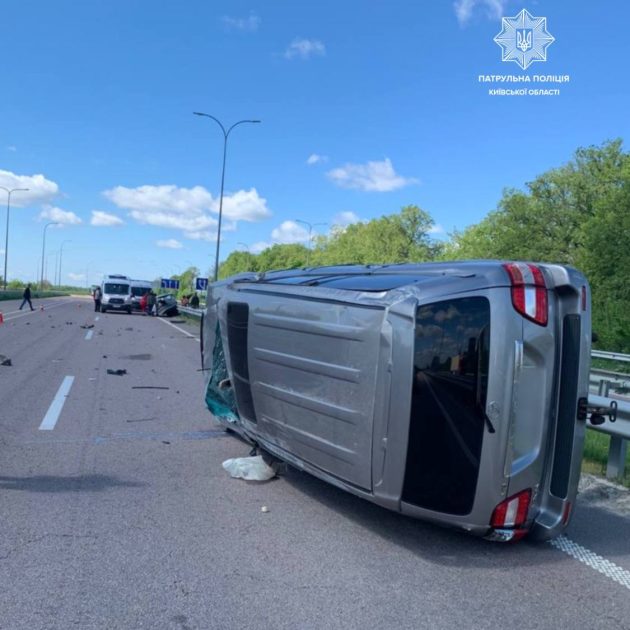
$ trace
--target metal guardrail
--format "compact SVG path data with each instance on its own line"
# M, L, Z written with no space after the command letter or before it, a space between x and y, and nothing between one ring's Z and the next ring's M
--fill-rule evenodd
M606 359L611 360L625 362L630 362L630 355L618 353L609 352L593 350L590 355L594 358Z
M195 317L201 318L202 315L206 307L195 309L195 308L178 305L178 312Z
M630 438L630 397L626 401L614 391L624 392L630 388L630 375L616 372L592 368L589 377L589 386L591 390L589 394L589 404L600 407L609 407L613 399L617 402L617 418L615 423L608 421L600 425L587 424L588 428L611 436L609 450L606 474L608 478L616 478L624 475L627 447L627 442ZM630 355L599 351L592 351L592 357L596 358L630 362ZM201 318L205 308L194 309L190 307L178 306L179 312L193 317Z

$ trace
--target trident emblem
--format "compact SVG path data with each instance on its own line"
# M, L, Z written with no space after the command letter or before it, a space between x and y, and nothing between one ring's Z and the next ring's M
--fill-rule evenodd
M532 29L518 29L516 34L517 36L517 41L516 45L522 52L526 52L528 50L532 48Z

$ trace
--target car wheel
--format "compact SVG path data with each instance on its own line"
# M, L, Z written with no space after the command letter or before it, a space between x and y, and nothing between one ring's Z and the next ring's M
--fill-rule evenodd
M132 313L132 308L130 307L127 308L127 312L130 316Z

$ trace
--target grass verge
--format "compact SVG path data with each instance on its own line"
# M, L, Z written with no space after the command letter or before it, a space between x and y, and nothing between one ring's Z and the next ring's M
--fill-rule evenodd
M586 435L584 449L584 457L581 471L605 477L609 450L610 436L591 430L587 430ZM624 477L614 480L630 488L630 449L626 456L625 472Z

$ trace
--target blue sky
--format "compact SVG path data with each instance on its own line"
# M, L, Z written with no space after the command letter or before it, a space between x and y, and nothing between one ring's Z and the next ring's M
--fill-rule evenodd
M54 279L62 243L62 283L97 283L104 272L149 279L175 274L194 264L207 274L214 262L223 141L220 129L212 120L193 116L193 110L213 114L227 126L242 119L261 119L261 124L242 124L229 135L220 259L236 249L258 250L275 242L307 242L307 229L295 220L327 224L313 229L321 234L334 225L395 213L406 204L418 204L435 218L437 238L477 222L495 207L505 187L520 187L540 173L568 160L577 147L629 136L630 88L628 77L630 4L622 0L601 3L509 0L401 1L231 2L129 0L3 0L2 7L0 129L0 186L31 188L11 195L7 278L39 279L44 225L51 220L63 224L46 229L46 277ZM515 62L504 62L494 38L502 29L501 17L514 17L523 9L547 20L547 29L556 40L547 48L547 60L535 62L524 71ZM490 96L488 90L515 86L479 82L478 75L570 75L570 83L519 85L515 87L561 89L557 96ZM0 189L0 273L3 273L7 194Z

